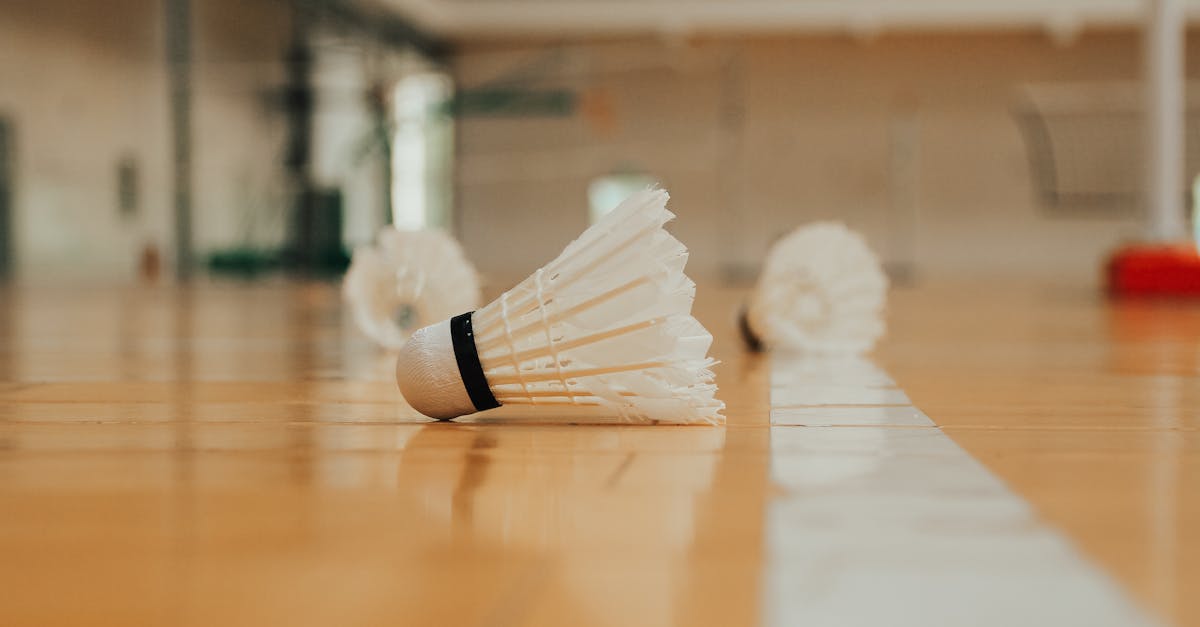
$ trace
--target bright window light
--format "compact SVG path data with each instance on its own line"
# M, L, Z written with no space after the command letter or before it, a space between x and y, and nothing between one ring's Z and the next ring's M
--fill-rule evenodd
M440 106L453 94L453 85L449 76L443 73L423 72L405 77L396 85L393 95L394 132L392 146L392 219L395 226L402 229L418 229L446 224L449 209L452 183L450 179L453 139L453 124L449 116L441 112Z
M602 217L617 207L622 201L635 192L647 189L655 185L657 181L649 175L636 170L625 169L594 179L590 184L588 190L589 212L589 223L595 223Z
M1200 249L1200 175L1199 173L1193 181L1192 196L1192 218L1193 240L1199 251Z

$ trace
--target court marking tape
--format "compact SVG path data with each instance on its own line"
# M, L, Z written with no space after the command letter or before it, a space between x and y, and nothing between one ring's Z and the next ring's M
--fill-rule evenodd
M952 440L912 403L883 370L863 359L819 359L777 353L771 357L771 477L778 494L767 506L767 576L764 588L764 613L767 625L933 625L1094 627L1160 624L1137 606L1114 580L1078 552L1066 536L1038 519L1031 506Z

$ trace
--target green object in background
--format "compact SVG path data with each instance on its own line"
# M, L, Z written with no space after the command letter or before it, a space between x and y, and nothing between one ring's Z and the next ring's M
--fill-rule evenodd
M351 257L341 242L343 209L340 189L317 189L308 191L305 200L308 218L297 226L303 236L288 248L275 249L256 247L250 245L215 251L209 254L207 264L209 271L214 274L247 278L255 278L266 273L282 270L315 277L328 277L340 275L348 268Z
M573 114L577 104L576 94L568 90L546 90L511 88L480 88L462 90L440 107L442 113L459 117L472 116L534 116L565 117Z
M207 260L207 267L211 274L244 278L256 278L275 271L297 269L287 262L287 257L282 250L248 248L234 248L215 251L209 254ZM350 255L345 249L339 249L322 251L312 257L311 275L321 277L339 276L349 267Z
M274 270L280 267L281 255L278 251L263 250L248 248L236 248L217 251L210 254L207 261L208 270L214 274L238 276L248 278L254 278L266 272Z
M251 279L273 272L286 272L309 277L326 278L340 275L349 267L350 255L342 244L342 200L340 189L309 189L303 195L301 209L305 215L297 217L294 224L291 243L286 247L268 248L248 244L210 252L205 259L210 274Z

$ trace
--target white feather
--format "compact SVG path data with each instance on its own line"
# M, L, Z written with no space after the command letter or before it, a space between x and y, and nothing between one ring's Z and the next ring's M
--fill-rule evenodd
M357 325L367 336L386 348L397 349L402 347L414 330L446 317L471 310L479 304L479 283L476 272L455 240L439 230L408 231L386 226L379 233L376 246L359 246L354 252L351 265L343 281L343 295L350 306Z
M590 407L632 421L718 424L723 421L710 367L715 363L707 355L713 337L690 314L696 286L682 273L687 257L687 248L662 228L674 215L665 208L669 196L662 190L637 192L568 245L561 255L497 299L475 312L472 320L476 348L491 391L501 405L523 405L561 411L570 407ZM438 414L448 413L448 408L421 398L409 398L413 368L402 362L398 367L398 379L407 399L416 406L435 407ZM470 409L454 408L462 414Z
M822 222L798 228L776 243L769 252L747 310L747 322L752 332L768 347L828 354L859 354L869 351L885 331L884 314L888 282L878 259L861 236L838 223Z

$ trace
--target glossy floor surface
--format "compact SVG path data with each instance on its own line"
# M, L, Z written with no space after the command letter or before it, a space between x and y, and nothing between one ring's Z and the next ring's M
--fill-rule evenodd
M728 405L726 427L567 425L541 415L430 424L405 407L391 381L391 362L355 332L333 286L276 284L97 290L0 287L0 624L572 625L935 624L1200 624L1200 365L1200 304L1111 303L1082 288L905 288L892 294L891 336L872 361L746 355L731 331L740 291L702 284L696 315L715 333L720 396Z

